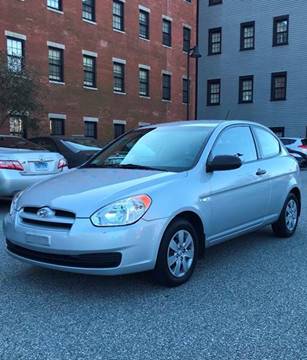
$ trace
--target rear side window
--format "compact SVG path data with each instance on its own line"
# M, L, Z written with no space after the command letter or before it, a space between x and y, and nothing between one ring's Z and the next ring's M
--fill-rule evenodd
M278 140L270 133L264 129L263 129L259 127L255 127L254 130L261 150L262 156L263 158L267 158L271 157L276 156L280 153L280 144Z
M223 131L217 140L215 144L211 153L211 158L221 155L227 155L238 156L244 162L248 162L257 160L257 154L253 137L250 128L247 126L235 126L237 127L232 127Z

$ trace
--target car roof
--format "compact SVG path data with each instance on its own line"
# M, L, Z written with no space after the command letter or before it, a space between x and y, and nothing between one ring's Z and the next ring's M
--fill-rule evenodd
M256 125L262 126L262 125L255 122L244 120L217 120L213 119L211 120L200 120L180 121L168 122L153 124L142 126L139 128L168 127L189 126L217 127L217 126L222 125L226 126L229 125L241 124Z

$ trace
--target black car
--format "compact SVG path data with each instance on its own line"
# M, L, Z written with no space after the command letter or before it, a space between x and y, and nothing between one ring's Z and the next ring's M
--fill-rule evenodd
M44 137L37 137L30 139L32 142L37 144L51 151L60 153L65 157L68 163L68 167L71 168L77 167L81 165L86 162L89 158L102 149L102 146L96 139L79 136L66 137L58 136L46 136Z

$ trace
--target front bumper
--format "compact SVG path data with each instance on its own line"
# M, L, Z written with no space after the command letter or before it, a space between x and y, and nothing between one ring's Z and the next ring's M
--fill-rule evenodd
M41 228L37 226L26 225L21 222L18 215L13 218L8 214L4 220L4 234L7 241L7 250L9 254L20 260L42 267L65 271L89 274L108 275L118 275L145 271L154 269L159 248L167 220L163 219L148 221L142 219L135 224L121 227L103 228L94 227L89 219L76 219L74 224L70 230Z

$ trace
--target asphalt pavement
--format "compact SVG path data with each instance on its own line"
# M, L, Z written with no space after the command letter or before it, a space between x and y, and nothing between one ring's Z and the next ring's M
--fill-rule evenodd
M147 360L166 359L237 360L307 360L307 234L307 171L302 174L304 182L303 212L296 235L287 241L275 238L269 227L250 235L239 238L210 249L199 263L192 279L186 285L173 289L163 288L153 284L148 274L141 274L109 278L65 273L37 268L15 260L5 253L2 233L0 227L0 360L26 359L53 360L97 359L106 360L112 359ZM0 220L8 210L8 203L0 205Z

